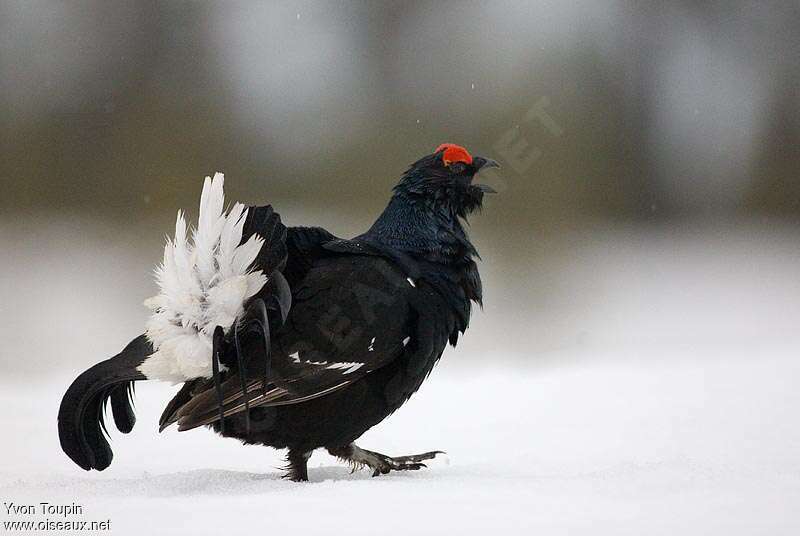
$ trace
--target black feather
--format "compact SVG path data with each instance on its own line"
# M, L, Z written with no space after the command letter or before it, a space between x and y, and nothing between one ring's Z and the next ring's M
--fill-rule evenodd
M133 405L133 381L124 382L111 389L110 399L114 421L119 431L126 434L131 432L135 424L136 420Z
M115 422L119 430L124 433L130 432L135 422L129 392L132 381L147 379L136 369L154 350L143 334L133 340L121 353L92 367L80 375L70 386L61 402L58 418L59 437L62 449L76 464L86 470L94 469L103 470L112 462L113 454L107 439L107 430L105 424L105 407L110 398Z
M212 378L189 380L170 402L160 419L160 430L177 421L179 431L210 424L222 436L291 450L293 476L303 481L309 452L323 446L337 453L359 454L365 464L390 458L368 451L344 448L399 407L422 385L450 341L454 346L469 324L472 304L482 302L481 282L475 260L479 255L465 231L464 219L481 206L485 189L471 183L480 164L448 166L439 151L413 164L398 184L386 209L367 232L351 240L340 239L322 228L286 228L271 206L249 208L241 242L257 233L265 242L252 268L268 275L268 284L245 305L244 312L228 335L218 326L213 335ZM134 380L145 379L135 369L153 350L142 336L117 356L92 368L77 379L66 393L58 418L62 448L83 469L104 469L113 458L106 436L104 406L109 400L117 428L128 433L135 423L131 395ZM395 464L413 459L400 457Z

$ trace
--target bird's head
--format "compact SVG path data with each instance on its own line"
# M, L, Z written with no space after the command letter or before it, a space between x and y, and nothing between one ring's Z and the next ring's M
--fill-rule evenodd
M473 183L475 177L481 170L500 167L494 160L472 155L463 147L449 143L443 143L432 153L422 158L410 166L395 189L397 193L437 205L448 207L462 217L481 206L484 194L496 192L487 185Z

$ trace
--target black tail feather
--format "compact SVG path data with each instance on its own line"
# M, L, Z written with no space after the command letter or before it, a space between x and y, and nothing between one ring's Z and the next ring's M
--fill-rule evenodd
M224 341L224 332L222 326L216 326L213 336L212 359L212 371L215 391L218 399L219 412L220 430L224 435L224 422L223 403L222 382L220 374L220 362L221 346Z
M168 426L174 422L174 414L178 409L191 400L194 391L198 384L202 385L205 379L195 379L185 383L179 391L167 405L162 414L159 420L159 432L163 432Z
M246 242L255 232L263 239L265 244L262 248L254 264L259 269L268 274L275 270L283 270L287 260L286 236L287 232L286 228L281 222L280 216L269 205L257 207L250 207L246 219L243 230L242 243Z
M97 364L78 376L66 392L60 406L58 418L59 437L62 449L77 465L86 470L103 470L109 466L114 457L107 439L108 434L105 423L105 407L110 400L115 426L123 433L129 433L136 422L132 405L133 381L147 379L137 368L154 350L143 334L135 339L117 356Z
M237 322L234 327L234 345L237 358L237 363L240 381L240 384L245 404L245 419L246 435L249 436L251 429L249 400L247 397L247 371L239 337L239 323ZM219 404L222 412L223 410L224 400L220 399ZM222 426L222 420L220 425Z
M134 381L128 381L120 384L111 390L110 399L113 417L117 428L119 431L126 434L131 432L135 424L136 420L133 405Z

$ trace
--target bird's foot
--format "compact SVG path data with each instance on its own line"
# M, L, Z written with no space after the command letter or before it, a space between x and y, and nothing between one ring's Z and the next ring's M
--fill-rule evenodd
M362 462L373 470L373 477L389 473L390 471L413 470L417 470L427 467L422 461L433 459L438 454L443 454L443 451L432 451L420 454L396 457L391 457L378 453L370 451L363 451L367 454L367 458Z
M353 443L344 447L338 448L329 448L328 450L331 454L340 458L350 463L355 470L364 466L369 467L373 472L373 477L388 473L391 471L414 470L418 470L427 466L422 461L433 459L438 454L444 454L444 451L432 451L415 455L392 457L375 452L360 448Z

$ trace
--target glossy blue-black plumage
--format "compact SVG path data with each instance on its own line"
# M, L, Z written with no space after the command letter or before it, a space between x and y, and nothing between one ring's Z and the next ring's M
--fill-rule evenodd
M268 330L240 331L241 341L219 341L220 359L229 371L216 376L216 382L201 379L188 382L168 405L161 419L162 428L176 421L182 430L211 424L218 433L248 442L290 449L292 476L302 480L305 475L304 454L322 446L333 452L356 452L349 444L398 408L416 391L441 356L448 342L454 345L469 323L472 302L482 303L482 287L475 260L477 252L465 232L463 219L481 206L486 187L473 184L474 174L490 161L477 157L470 162L445 163L438 152L413 163L395 187L387 207L368 231L352 239L341 239L320 228L285 228L270 207L253 207L249 213L243 240L256 232L267 240L254 268L273 274L280 284L269 284L257 297L259 307L248 307L247 311L266 311ZM74 460L81 446L69 445L68 453ZM107 464L80 463L100 470ZM264 346L264 333L270 333L269 348ZM130 379L131 375L114 372L121 378ZM246 315L241 325L251 322Z

